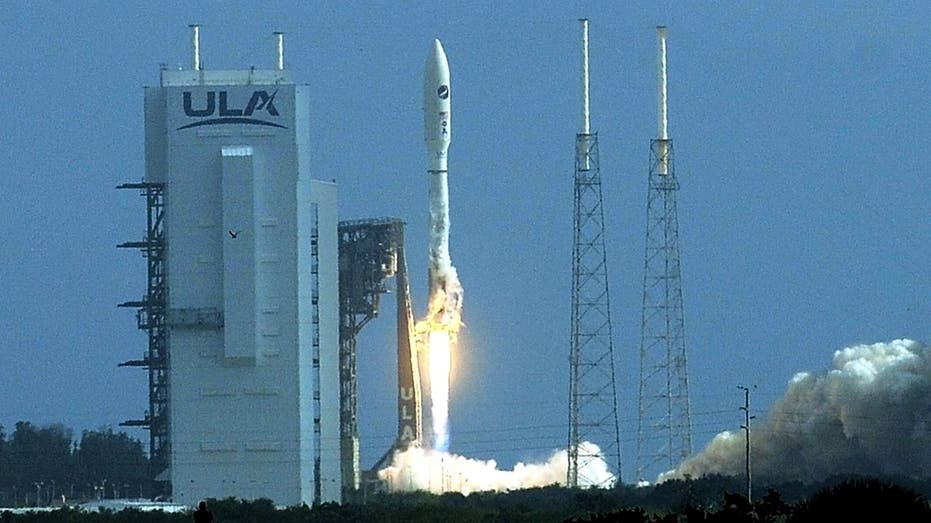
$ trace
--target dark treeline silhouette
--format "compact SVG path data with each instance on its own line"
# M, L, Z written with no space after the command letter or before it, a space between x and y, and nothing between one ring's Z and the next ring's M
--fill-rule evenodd
M713 477L646 488L620 487L608 490L574 490L556 486L503 493L454 494L434 495L426 493L386 494L371 496L364 503L326 504L315 507L300 506L277 510L271 501L262 499L248 502L234 499L206 500L217 521L224 523L255 523L260 522L297 523L377 521L450 523L495 521L547 523L564 521L577 522L674 523L693 522L751 522L800 523L834 521L892 521L903 523L931 521L931 508L926 498L914 490L889 481L873 479L833 479L819 486L795 487L797 492L809 491L796 501L787 501L777 489L770 488L751 503L744 496L728 488L740 485L739 478ZM81 512L72 508L61 508L54 512L27 514L0 514L1 523L190 523L192 512L183 513L142 512L129 509L118 512ZM931 480L911 480L912 484L929 489ZM726 489L712 494L719 486Z
M18 422L10 435L0 425L0 506L10 507L55 505L62 503L62 495L67 502L100 498L145 496L149 490L148 473L148 460L140 442L123 433L115 433L108 426L95 431L84 431L78 441L74 439L72 430L58 424L37 427L28 422Z

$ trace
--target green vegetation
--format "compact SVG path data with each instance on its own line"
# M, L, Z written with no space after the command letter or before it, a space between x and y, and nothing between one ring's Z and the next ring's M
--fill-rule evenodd
M95 431L84 431L79 441L73 439L71 430L57 424L39 428L27 422L18 422L10 438L0 426L0 506L13 507L60 504L63 496L70 502L103 497L137 497L149 492L148 461L141 443L123 433L116 434L108 427Z

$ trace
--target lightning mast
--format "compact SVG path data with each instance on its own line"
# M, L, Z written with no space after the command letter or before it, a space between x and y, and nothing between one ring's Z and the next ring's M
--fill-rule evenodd
M647 202L647 218L641 331L637 479L642 481L648 468L652 473L658 465L664 470L672 469L691 453L691 429L686 350L685 343L676 197L679 186L673 162L673 145L668 133L666 76L666 28L660 25L657 29L659 42L658 59L658 137L650 141L650 163Z
M576 135L574 199L570 371L570 397L567 484L571 487L594 484L596 479L585 477L588 463L601 458L616 469L616 477L620 477L621 467L612 335L604 237L604 223L597 133L591 132L590 117L588 50L588 19L581 19L582 39L581 131ZM597 452L584 442L596 443L602 452Z

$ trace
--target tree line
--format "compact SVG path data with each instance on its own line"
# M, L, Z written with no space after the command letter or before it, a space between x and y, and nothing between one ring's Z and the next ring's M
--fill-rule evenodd
M0 425L0 506L13 507L58 505L67 502L101 498L146 496L151 489L148 471L149 462L141 442L123 433L114 433L110 426L92 431L83 431L79 439L75 439L72 430L60 424L38 427L28 422L17 422L11 434L7 434L6 429Z
M375 495L363 503L327 504L311 507L304 505L277 509L268 499L245 501L232 498L207 501L216 521L224 523L305 523L379 521L416 523L440 521L447 523L500 521L541 523L567 521L581 523L618 522L630 523L741 522L800 523L836 521L891 521L902 523L931 521L931 507L926 498L915 491L892 482L873 479L849 479L821 487L795 502L786 501L774 488L751 503L741 494L725 491L708 498L703 497L717 487L730 484L730 480L712 477L695 480L697 488L684 498L675 493L688 493L689 489L659 489L651 487L633 490L627 487L581 490L555 486L501 493L455 494L433 495L425 492ZM179 523L191 521L191 513L142 512L138 510L84 512L74 508L64 507L53 512L18 514L0 512L0 523ZM638 497L644 504L633 503Z

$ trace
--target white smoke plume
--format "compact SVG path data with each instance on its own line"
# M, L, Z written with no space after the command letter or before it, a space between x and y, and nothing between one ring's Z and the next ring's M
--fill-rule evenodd
M896 474L927 477L931 472L931 347L913 340L895 340L888 343L854 346L834 352L833 369L823 374L799 373L793 377L783 398L776 402L766 420L753 425L751 435L753 475L776 480L820 480L834 474L856 474L873 475ZM696 477L709 474L744 475L745 441L743 431L719 433L702 452L686 460L675 470L660 476L659 481L687 476Z
M428 274L430 294L427 315L416 327L419 351L423 353L422 361L428 366L422 370L424 390L428 395L430 404L431 443L436 450L447 451L449 443L449 431L448 414L451 363L461 323L463 289L456 270L451 261L449 247L449 234L450 230L447 174L444 166L431 174L429 198L429 257Z
M391 464L378 472L378 476L391 492L426 491L434 493L459 492L465 495L482 491L505 491L566 484L568 464L567 450L558 450L544 463L527 464L519 463L511 470L499 470L495 460L480 460L418 447L411 447L404 451L396 453ZM588 483L580 486L611 485L615 479L604 460L599 458L589 461L579 472L580 484L584 475ZM594 444L587 442L580 444L580 452L593 455L600 455L600 449Z
M431 182L429 190L429 205L428 272L430 299L428 315L430 321L458 330L463 300L463 289L451 260L449 244L450 228L448 186L446 170L431 175Z

